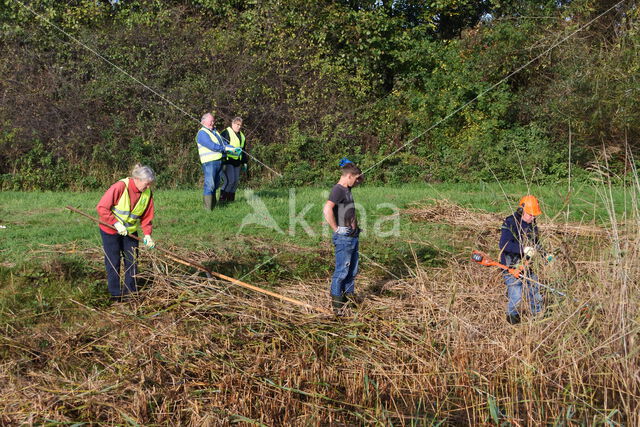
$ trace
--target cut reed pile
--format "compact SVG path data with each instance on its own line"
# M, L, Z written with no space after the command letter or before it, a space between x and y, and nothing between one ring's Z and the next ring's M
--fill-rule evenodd
M546 277L581 302L547 295L547 310L543 318L526 317L518 327L504 322L504 288L499 273L468 262L467 251L451 258L444 268L424 268L417 264L406 278L389 276L381 287L378 276L368 276L366 259L358 285L363 300L343 318L315 315L216 281L208 281L154 257L144 270L152 284L135 300L103 309L77 305L87 313L73 324L53 324L22 331L3 331L0 344L0 423L25 424L86 422L124 424L227 425L239 422L270 425L333 424L465 425L469 424L558 425L607 423L633 425L640 424L640 349L638 341L640 307L638 238L636 233L618 241L608 241L605 250L597 250L582 238L579 245L568 245L566 257L550 267ZM284 283L277 291L316 305L328 306L327 280ZM568 259L587 261L571 268ZM478 242L479 249L491 251L488 243ZM608 250L621 245L619 252Z
M413 204L410 208L404 210L403 214L407 215L414 221L421 221L448 224L454 226L465 227L473 229L494 230L499 230L500 225L505 216L504 214L489 213L484 211L465 208L449 201L445 199L434 199L417 202ZM573 223L549 221L545 221L544 228L548 232L581 236L601 236L606 234L606 230L593 224Z

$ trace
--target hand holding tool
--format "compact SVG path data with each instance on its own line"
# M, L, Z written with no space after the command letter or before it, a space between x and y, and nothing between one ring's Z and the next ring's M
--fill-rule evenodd
M143 242L147 248L152 249L155 247L155 242L151 236L149 235L144 235Z
M531 260L537 253L536 249L534 247L528 246L524 248L523 253L527 260Z
M525 265L520 265L516 268L511 268L491 259L485 254L479 251L474 250L472 254L472 260L484 266L492 266L500 268L507 271L518 279L524 270Z
M510 274L517 278L519 278L527 267L526 262L524 265L520 263L517 269L510 268L498 262L491 259L485 254L479 251L475 250L472 253L471 259L476 262L484 266L494 266L506 271ZM534 283L559 295L563 297L567 297L567 294L552 287L530 278L526 278L527 281ZM579 302L576 298L572 297L573 300Z
M117 221L117 222L113 224L113 226L117 231L119 235L125 236L129 233L128 232L126 228L121 222Z
M163 248L156 248L160 253L173 260L184 265L192 267L202 271L206 274L208 279L212 279L213 276L244 288L280 299L282 301L288 302L311 310L330 315L334 315L331 311L277 293L252 285L213 271L206 267L193 261L184 258ZM111 228L115 228L115 226L93 217L71 206L66 206L66 208L83 216L95 222ZM139 241L144 240L133 234L129 237Z
M226 152L235 156L238 156L242 154L242 149L239 147L230 146L226 146L225 149Z

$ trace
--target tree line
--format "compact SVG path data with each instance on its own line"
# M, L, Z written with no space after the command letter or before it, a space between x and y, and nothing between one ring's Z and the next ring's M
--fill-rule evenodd
M640 105L639 8L636 0L506 1L437 0L433 1L327 0L195 0L171 1L149 0L0 0L1 49L0 74L0 187L5 190L48 190L101 188L125 174L139 160L156 169L160 187L193 186L201 177L194 139L202 113L214 110L218 129L226 127L233 116L243 116L250 154L283 176L252 161L249 177L254 184L301 185L333 181L339 158L346 156L366 169L369 181L384 183L519 180L546 182L585 177L596 162L618 176L636 168L632 158L638 147Z

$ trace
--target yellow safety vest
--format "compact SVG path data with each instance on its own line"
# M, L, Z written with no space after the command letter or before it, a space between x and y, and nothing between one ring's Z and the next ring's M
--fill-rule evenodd
M240 131L240 139L236 134L231 127L227 127L227 131L229 135L229 144L235 147L239 147L244 149L245 143L245 138L244 134ZM242 156L236 156L230 153L227 153L227 158L237 160Z
M127 178L119 180L125 183L125 189L118 202L111 210L114 215L126 228L129 233L134 233L139 229L140 223L140 218L144 213L148 206L151 198L152 197L150 187L143 191L139 200L132 211L131 208L130 198L128 193L128 189L130 178Z
M213 151L206 147L198 143L197 138L197 133L196 136L196 142L198 146L198 150L200 158L201 163L203 164L210 161L218 160L222 159L222 153L220 152ZM210 130L203 126L200 130L205 131L210 137L212 141L217 141L218 139Z

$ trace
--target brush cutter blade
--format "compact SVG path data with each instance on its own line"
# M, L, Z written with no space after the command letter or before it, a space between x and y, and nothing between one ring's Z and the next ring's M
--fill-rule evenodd
M479 251L475 250L472 253L471 259L475 262L476 262L484 266L496 266L499 264L492 260L483 253Z
M473 252L475 253L472 253L471 259L476 262L481 263L482 263L483 259L483 255L477 252Z

